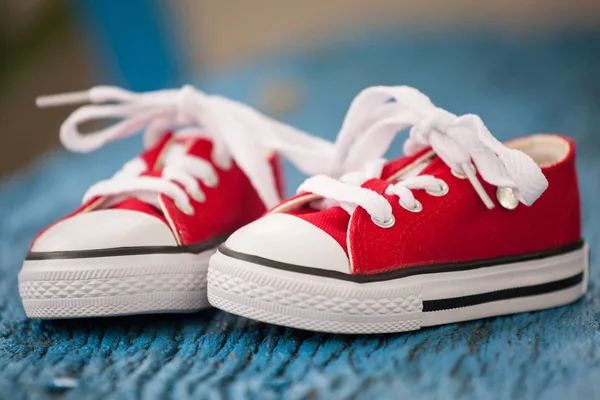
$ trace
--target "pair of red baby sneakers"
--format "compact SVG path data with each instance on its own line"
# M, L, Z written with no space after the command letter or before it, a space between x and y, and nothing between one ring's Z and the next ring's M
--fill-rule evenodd
M78 210L42 231L33 243L18 279L26 315L36 318L64 318L198 310L209 305L256 320L310 330L347 333L401 332L441 324L554 307L570 303L586 293L588 272L588 250L581 237L580 203L573 141L560 135L539 134L503 143L494 138L477 115L458 116L434 106L425 95L409 87L371 87L359 94L352 104L335 143L329 143L275 121L242 104L191 89L135 94L114 88L99 87L85 93L41 98L48 105L87 100L98 104L81 107L65 121L60 136L67 149L90 152L108 142L145 130L146 150L113 177L91 187ZM310 177L300 186L297 195L281 203L282 174L277 155L285 157ZM89 119L120 117L124 121L98 132L81 136L76 125ZM402 157L392 161L381 159L397 133L410 128Z

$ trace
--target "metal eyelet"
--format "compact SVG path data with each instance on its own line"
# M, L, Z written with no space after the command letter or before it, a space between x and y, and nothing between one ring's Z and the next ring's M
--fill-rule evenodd
M371 217L373 223L382 228L388 228L392 227L395 223L395 218L393 214L392 214L391 218L387 221L381 222L376 220L375 218Z
M440 179L437 179L438 182L440 186L440 190L436 191L426 191L429 195L437 197L444 196L449 192L449 188L448 184L444 181Z
M504 208L508 210L513 210L519 205L519 201L514 194L513 189L506 187L497 187L496 193L496 197L500 205Z
M466 175L461 172L456 171L453 169L451 169L451 174L460 179L466 179L468 178L467 175ZM474 165L470 164L470 168L475 175L477 171Z
M399 204L405 209L411 212L416 212L414 213L421 212L423 209L422 203L415 199L415 206L411 208L412 207L409 207L404 203L400 200Z

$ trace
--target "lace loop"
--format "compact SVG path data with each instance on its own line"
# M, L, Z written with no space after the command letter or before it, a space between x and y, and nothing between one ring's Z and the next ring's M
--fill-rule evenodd
M365 89L358 94L352 102L335 143L335 152L331 167L330 175L338 177L349 171L363 168L370 160L381 158L389 147L393 139L398 132L413 126L423 119L423 116L435 108L428 97L416 89L406 86L387 87L383 86L376 86Z
M465 175L487 208L494 208L494 203L487 194L477 176L477 171L486 182L495 186L511 188L519 202L529 206L534 203L548 186L548 182L537 164L527 155L520 151L507 148L492 135L479 117L472 114L458 116L434 106L427 97L415 89L404 87L372 87L361 92L353 102L336 143L338 151L331 170L338 173L349 166L372 169L343 176L337 184L323 178L307 181L298 189L326 197L320 203L329 206L340 204L350 213L358 206L364 208L375 220L382 222L392 220L391 208L384 205L385 198L372 191L368 193L349 188L361 184L375 171L364 159L381 157L387 150L397 132L410 127L409 137L404 144L404 153L410 156L430 146L455 174ZM433 176L415 176L387 187L385 194L399 196L403 206L415 210L418 204L411 190L423 189L429 192L440 186Z
M144 142L147 148L156 143L166 131L184 128L181 132L194 136L209 136L213 143L213 160L219 168L228 169L234 161L246 175L267 207L272 207L280 201L273 174L266 155L269 150L278 151L289 159L302 171L309 174L325 173L334 152L332 144L269 118L248 106L219 96L208 95L188 85L182 88L142 93L135 93L117 87L99 86L86 91L39 97L36 102L40 108L89 101L94 104L83 106L73 112L63 123L60 130L60 137L64 146L71 151L86 152L94 151L110 142L131 136L145 129ZM167 161L161 178L148 177L136 183L135 176L129 173L118 174L109 181L93 186L86 195L85 200L91 196L110 195L140 191L146 200L147 191L161 193L175 198L176 203L189 210L189 199L171 182L157 183L162 178L179 182L195 199L204 199L195 179L211 183L216 175L210 163L182 154ZM123 120L105 128L84 135L79 130L79 125L86 121L116 118Z

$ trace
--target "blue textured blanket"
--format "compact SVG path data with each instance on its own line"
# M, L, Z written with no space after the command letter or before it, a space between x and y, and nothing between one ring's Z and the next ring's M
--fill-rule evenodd
M414 333L376 336L351 336L320 334L266 325L212 310L191 315L123 317L119 318L43 322L26 320L17 293L17 273L35 232L76 206L86 188L98 179L108 176L140 149L139 138L118 143L87 156L54 152L0 186L0 398L176 398L291 398L373 398L598 398L600 367L600 295L595 250L600 248L600 209L598 203L600 179L600 35L570 34L522 42L506 37L433 35L361 40L282 56L203 81L203 88L255 104L263 87L276 79L292 82L299 88L301 105L286 121L333 139L351 99L363 87L375 84L410 84L427 92L438 105L458 113L479 113L495 136L503 139L541 131L561 132L575 137L579 146L578 163L583 201L585 237L593 251L589 294L575 304L551 310L425 329ZM290 192L303 177L289 168ZM58 127L48 127L48 134L55 134ZM398 141L392 153L399 154Z

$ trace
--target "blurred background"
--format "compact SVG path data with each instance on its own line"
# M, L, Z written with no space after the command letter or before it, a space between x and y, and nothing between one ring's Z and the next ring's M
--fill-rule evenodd
M172 320L145 318L97 322L41 323L26 319L17 292L17 273L35 235L44 227L76 208L88 186L111 175L142 149L140 136L113 143L91 154L71 154L59 146L58 127L74 108L35 109L34 100L37 95L85 89L98 84L114 84L139 92L194 83L203 90L241 100L303 129L333 140L350 102L360 89L373 85L412 85L424 91L436 104L457 114L478 113L493 134L502 140L537 132L562 132L576 139L583 214L583 235L594 250L600 249L600 74L600 0L25 0L0 0L0 399L7 392L14 398L46 398L56 377L75 377L81 386L68 392L52 392L52 399L81 398L91 386L98 398L163 398L172 390L175 397L209 398L274 397L292 387L297 398L325 396L361 398L492 398L496 397L569 399L598 397L599 267L593 264L588 297L572 306L539 313L423 331L416 335L348 339L338 336L309 335L273 327L262 329L230 316L212 313ZM304 177L287 165L287 192L292 193ZM258 338L261 349L246 345ZM401 145L391 147L391 153L400 153Z
M344 97L334 104L328 129L334 129L354 93L365 84L411 84L432 82L437 87L444 84L445 67L437 63L450 61L448 69L469 68L475 76L484 72L493 79L499 74L497 64L489 59L500 57L505 66L511 57L530 54L525 45L553 49L544 61L557 62L583 52L590 68L598 66L600 51L595 32L600 29L600 0L523 0L519 1L441 0L251 0L1 0L0 5L0 112L0 175L4 176L25 166L41 154L58 145L58 128L70 109L35 110L34 99L36 95L84 89L97 84L117 84L133 90L152 90L192 81L250 102L278 118L312 100L305 88L311 84L327 85L324 79L342 76L347 80L332 84L331 90L348 90ZM394 78L393 71L383 74L382 66L391 62L412 68ZM429 75L416 77L420 62ZM326 126L307 123L304 127L324 130ZM528 69L521 78L526 83L532 71ZM548 85L557 85L556 77L549 77ZM538 64L540 70L560 67ZM219 76L233 76L216 85ZM313 115L324 116L321 106ZM469 64L456 60L465 57Z

